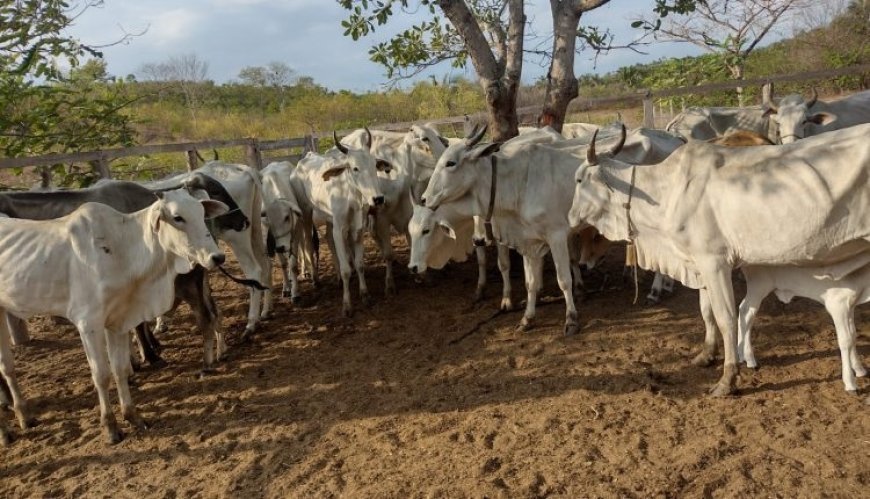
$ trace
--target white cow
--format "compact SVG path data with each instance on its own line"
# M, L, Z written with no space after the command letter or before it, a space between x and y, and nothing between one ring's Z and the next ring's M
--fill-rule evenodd
M343 285L343 315L349 317L353 311L349 289L352 265L357 272L362 302L368 303L370 298L364 275L364 251L362 240L367 218L370 210L384 204L384 196L378 183L376 160L370 153L371 139L364 140L362 149L343 145L336 137L337 151L324 156L310 153L300 161L289 180L302 210L303 234L310 234L315 225L325 224L327 228L327 240Z
M197 201L184 190L164 192L161 199L149 207L128 216L102 204L87 203L68 216L48 221L0 219L0 260L16 264L0 267L0 314L8 312L24 317L40 314L64 317L76 326L82 339L100 402L101 422L107 441L117 443L122 437L109 404L108 387L110 375L114 377L124 418L139 429L147 428L131 399L127 381L130 370L130 330L144 321L152 320L173 307L175 275L190 272L195 263L210 268L222 264L225 258L207 229L204 219L227 212L226 204L211 200ZM28 428L32 420L15 376L8 329L5 321L0 321L0 369L10 393L16 415L22 428ZM10 434L0 425L0 440L8 442Z
M738 357L752 369L758 366L751 344L751 326L762 300L773 291L782 302L787 303L795 296L810 298L824 305L834 321L841 356L842 376L846 391L857 392L856 377L866 376L867 372L862 364L855 345L857 333L854 320L854 310L857 305L870 302L870 252L846 262L848 268L845 275L831 275L831 268L779 266L747 266L742 269L747 281L747 293L739 308L738 337Z
M806 137L870 122L870 90L858 93L830 102L819 101L814 87L813 94L809 101L799 94L790 95L781 99L778 106L769 102L765 103L765 115L778 124L780 139L784 145Z
M847 260L870 250L870 125L862 125L805 139L789 145L733 148L692 141L657 165L635 167L612 158L618 149L600 155L590 146L585 163L577 169L574 200L569 216L571 227L595 226L609 240L635 240L640 267L663 272L681 281L684 285L700 290L701 311L709 332L718 325L725 342L725 364L722 378L712 391L715 396L733 393L737 375L737 313L731 278L732 269L749 265L774 265L823 266ZM711 361L716 342L707 342L697 361Z
M744 130L754 132L770 138L775 137L775 128L771 131L771 125L765 113L765 108L758 106L743 107L689 107L675 117L666 125L665 130L686 140L710 140L738 130Z
M236 202L239 208L249 221L249 226L242 231L230 230L217 231L216 237L226 242L232 249L241 269L246 277L256 281L268 288L271 278L266 272L267 264L264 245L265 235L261 224L262 190L258 172L252 168L242 164L225 163L216 160L208 162L193 172L201 172L219 181ZM270 316L272 304L271 289L262 290L251 288L248 315L243 337L247 337L255 331L259 320ZM167 185L173 185L192 174L188 173L158 181L148 182L143 185L152 189L158 189ZM156 332L162 331L165 327L162 319L156 328Z
M300 298L298 278L295 268L299 257L306 258L310 256L310 252L301 251L305 243L304 228L302 222L302 211L295 193L289 183L294 167L290 162L272 162L261 171L263 212L268 231L274 241L275 249L280 261L283 275L283 294L290 297L293 303L298 303ZM272 259L267 257L267 275L271 277ZM306 266L311 269L314 265L314 261L305 261Z

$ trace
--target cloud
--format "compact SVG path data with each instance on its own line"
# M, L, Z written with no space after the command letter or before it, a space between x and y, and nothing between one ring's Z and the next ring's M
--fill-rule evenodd
M145 17L149 24L148 32L143 36L144 40L158 46L177 46L178 44L194 37L197 25L202 20L202 15L188 8L176 8Z

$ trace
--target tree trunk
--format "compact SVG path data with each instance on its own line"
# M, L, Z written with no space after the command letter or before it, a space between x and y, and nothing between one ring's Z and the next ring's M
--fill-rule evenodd
M582 12L575 9L571 2L560 2L551 0L554 32L553 54L549 72L547 90L544 107L538 121L540 126L549 126L560 132L564 123L569 103L579 95L578 82L574 73L574 65L577 35L577 30Z
M485 92L489 117L489 128L493 141L502 142L518 135L518 116L516 110L516 85L512 88L501 80L491 82L484 87Z

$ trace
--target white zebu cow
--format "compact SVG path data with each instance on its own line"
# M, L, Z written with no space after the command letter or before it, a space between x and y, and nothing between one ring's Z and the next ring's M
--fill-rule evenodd
M260 214L262 205L261 196L262 189L258 172L247 165L228 163L215 160L208 162L193 172L201 172L219 181L236 202L239 208L249 221L249 226L243 231L229 230L219 231L215 236L227 243L232 249L242 271L247 278L257 281L267 289L251 289L248 316L243 337L247 337L254 332L260 319L270 317L272 302L271 290L268 286L272 277L266 274L267 264L264 245L264 236ZM158 189L167 185L173 185L189 176L192 172L161 180L143 183L147 188ZM156 332L162 331L165 327L162 319L156 328Z
M223 264L225 258L208 231L204 219L226 213L226 204L211 200L197 201L184 190L164 192L161 199L149 207L127 216L103 204L87 203L68 216L48 221L0 218L0 260L16 264L0 267L0 314L9 312L21 317L43 314L65 317L79 329L99 399L102 426L107 440L113 444L122 438L109 403L108 388L110 375L114 377L124 418L139 429L147 428L131 398L127 381L130 369L130 330L144 321L152 320L172 307L174 299L174 281L177 274L190 272L195 263L210 268ZM32 420L15 376L8 329L5 321L0 321L0 369L11 396L15 413L22 428L28 428ZM0 419L0 441L9 442L4 422Z
M854 310L857 305L870 302L870 252L845 263L850 267L845 275L832 275L829 268L783 266L779 267L759 266L747 266L742 269L747 281L747 293L739 308L738 337L738 358L752 368L758 366L751 343L751 329L752 323L762 301L769 293L774 292L782 302L787 303L795 296L810 298L824 305L834 322L841 356L842 378L846 391L857 392L856 377L866 376L867 372L862 364L855 345L857 333L854 320Z
M294 167L290 162L272 162L261 171L263 212L267 230L273 239L283 275L283 295L291 298L292 303L298 303L300 297L296 265L298 258L307 258L311 253L303 251L306 237L303 235L302 210L294 192L289 183ZM272 271L272 259L268 257L266 274L271 277ZM314 265L314 261L305 261L306 266L311 269Z
M724 374L712 391L715 396L733 393L737 376L737 313L731 278L732 269L749 265L771 265L824 266L850 259L870 250L870 125L862 125L805 139L789 145L733 148L698 142L689 143L658 165L635 167L612 158L617 149L598 156L592 146L583 165L577 169L574 200L569 217L572 227L595 226L608 240L635 240L639 266L668 274L689 287L699 289L701 309L710 339L712 329L718 326L725 340ZM716 344L708 341L697 361L711 361Z
M765 116L769 116L770 120L778 124L781 143L787 144L806 137L870 122L870 90L853 94L831 102L818 101L817 91L813 88L813 96L808 100L798 94L789 95L781 99L778 106L768 102L765 106Z
M666 125L665 130L686 140L710 140L738 130L750 131L774 139L776 134L765 113L765 108L758 106L740 107L689 107L675 117Z
M365 140L362 148L349 147L336 140L338 151L324 156L308 153L292 172L288 182L294 192L302 210L303 234L311 234L314 226L324 224L327 228L327 241L343 285L343 316L350 317L353 311L350 294L350 281L352 266L356 271L359 279L360 293L363 303L368 303L370 299L364 275L364 258L363 235L369 211L373 208L384 204L384 198L377 179L376 159L369 152L371 140Z

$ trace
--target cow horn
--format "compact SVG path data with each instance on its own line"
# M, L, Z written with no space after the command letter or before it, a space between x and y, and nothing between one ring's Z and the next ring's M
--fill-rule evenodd
M205 162L205 160L198 150L194 149L195 154L199 161L204 162Z
M368 128L367 125L364 129L366 133L365 141L364 144L366 148L370 150L372 145L372 136L371 132Z
M466 141L468 140L476 134L478 130L479 126L479 124L474 124L471 128L471 129L467 134L465 137ZM466 121L468 121L467 118L467 114L466 117Z
M333 134L333 136L336 148L342 153L346 155L347 153L348 155L348 148L341 144L338 138L336 131L334 129Z
M621 134L619 142L609 151L609 155L613 156L617 155L622 149L625 143L627 134L625 125L621 123Z
M487 125L483 125L471 138L466 139L466 143L467 147L472 147L481 141L487 130Z
M810 108L816 103L818 98L818 94L816 89L813 85L812 90L812 96L810 100L807 104L807 105L808 110Z
M213 148L213 159L214 161L218 161L219 158L217 149L215 148Z
M595 145L597 137L598 131L597 127L594 132L588 149L587 150L587 165L597 165L598 161L595 149Z

